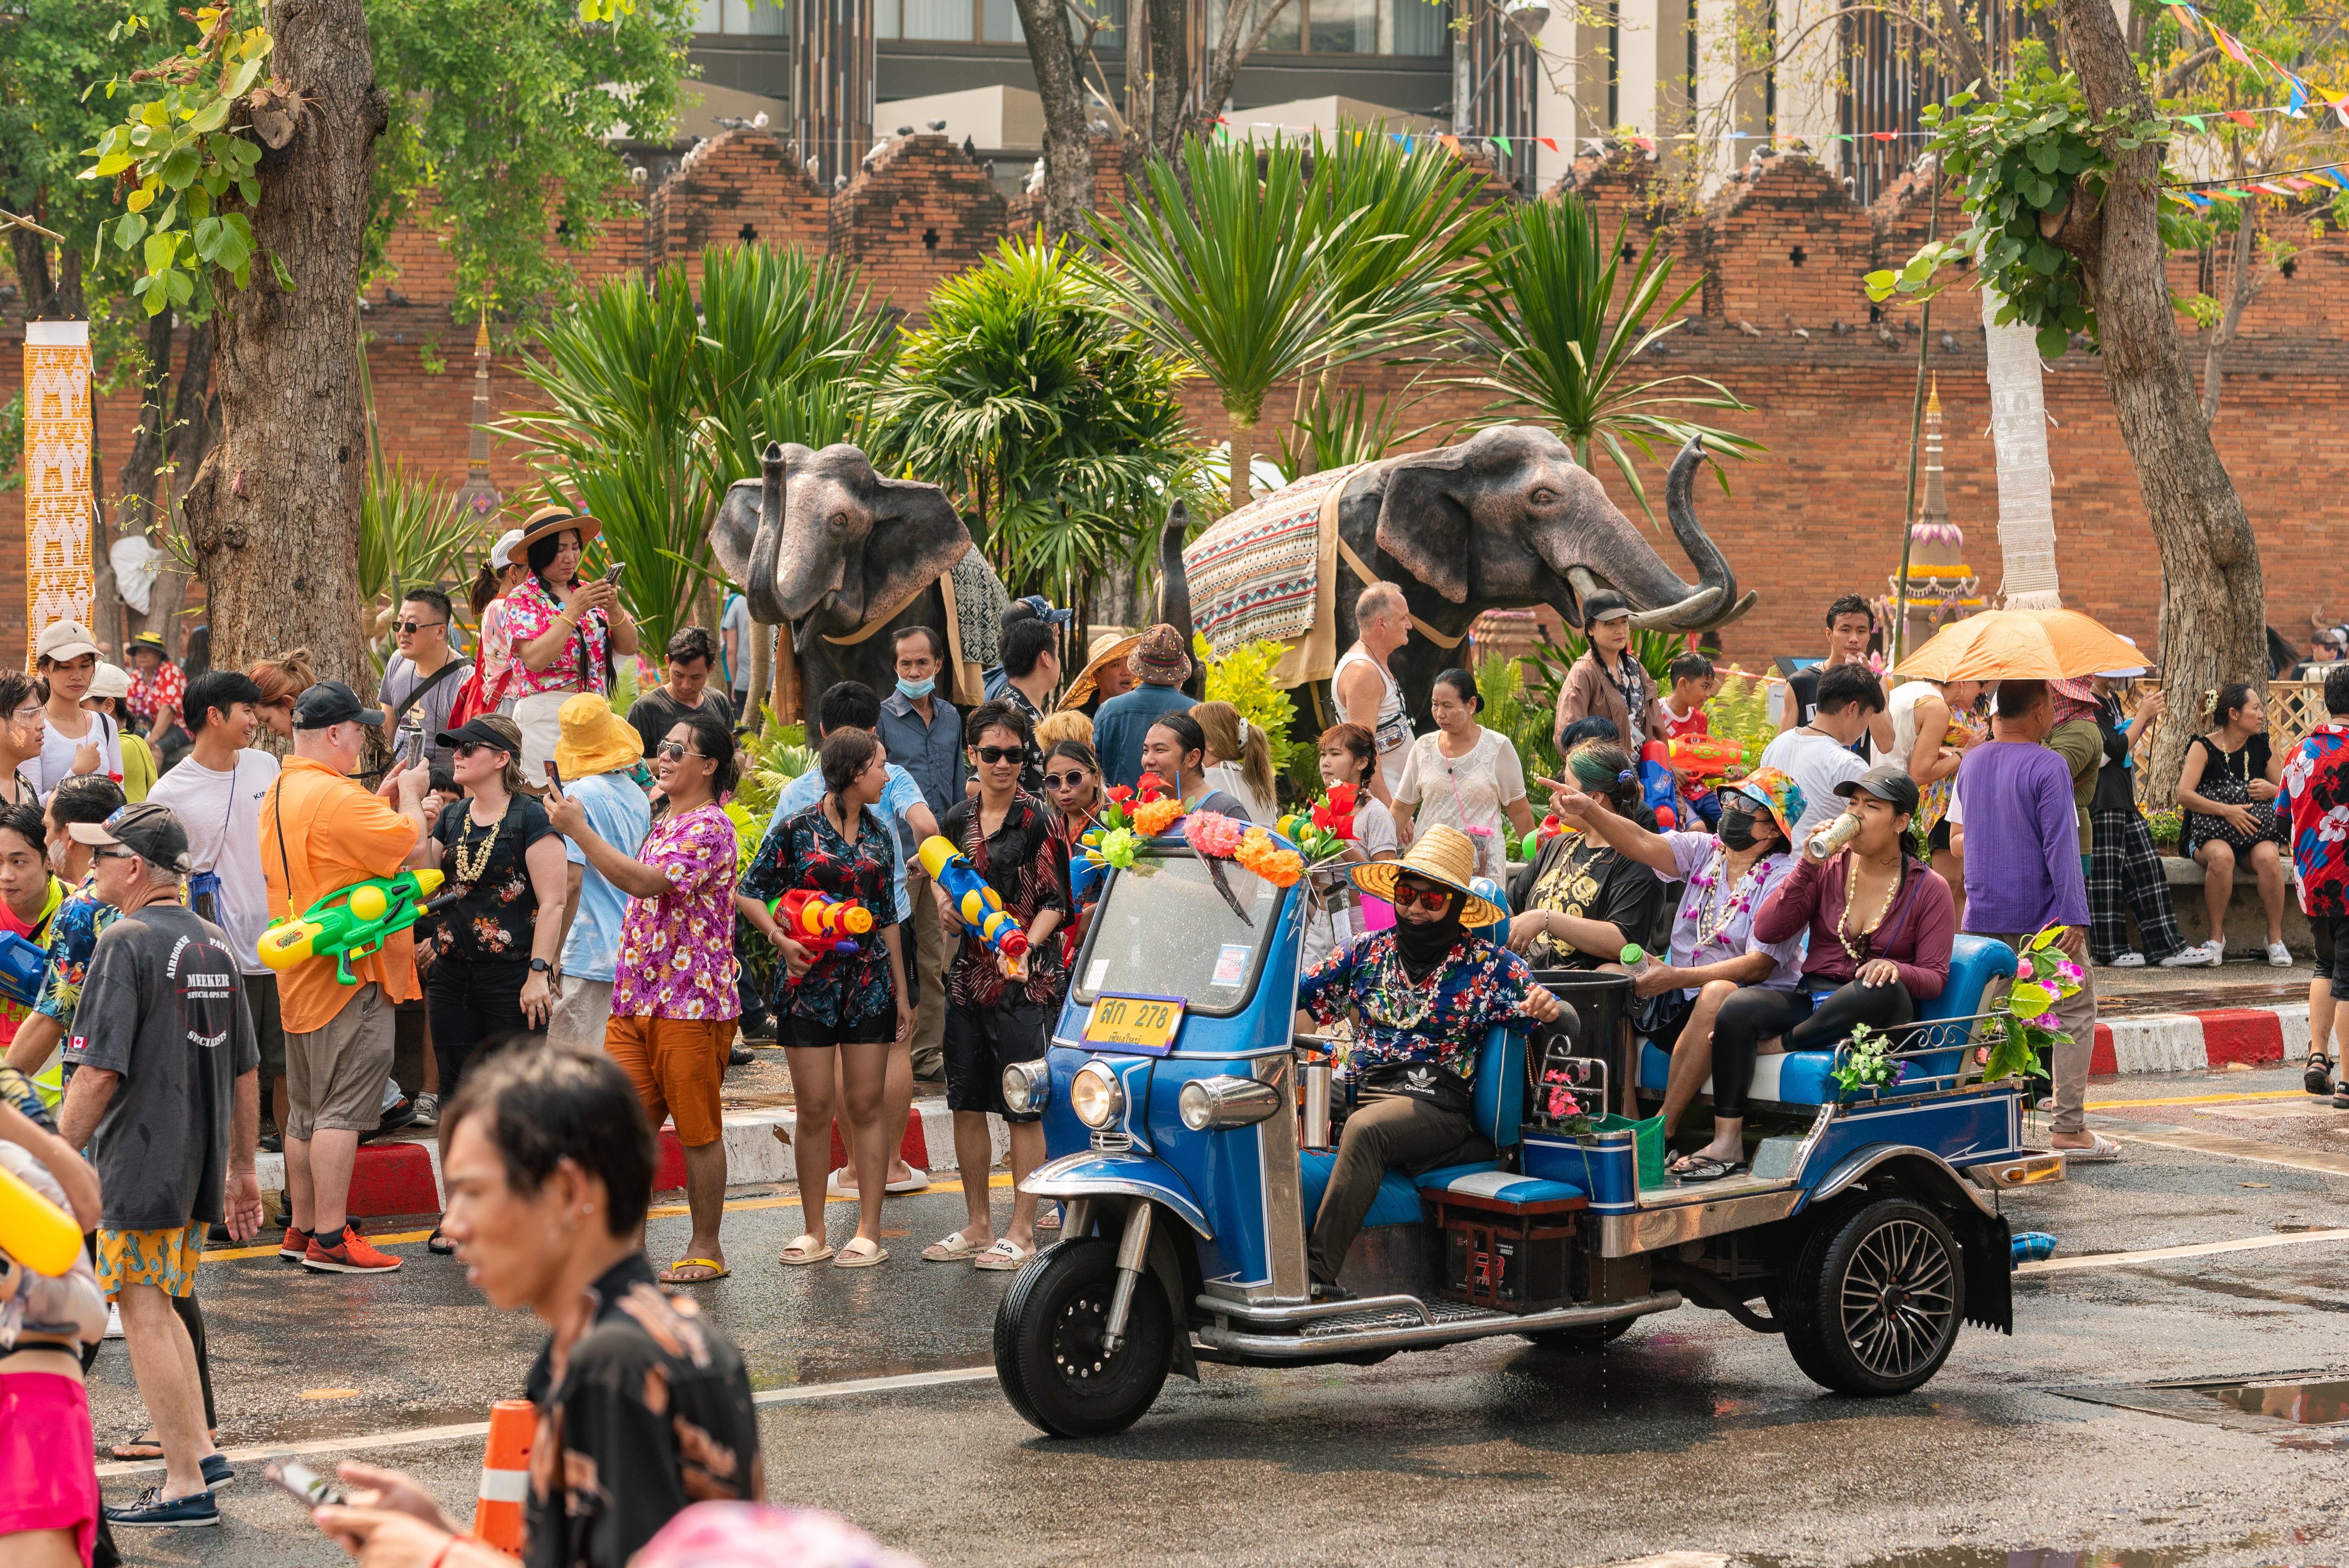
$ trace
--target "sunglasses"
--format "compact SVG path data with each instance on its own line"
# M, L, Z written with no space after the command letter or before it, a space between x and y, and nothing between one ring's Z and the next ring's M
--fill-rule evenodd
M1078 769L1065 774L1049 773L1044 776L1043 782L1048 789L1055 790L1079 788L1090 776L1085 770Z
M93 851L93 859L123 859L127 860L139 858L134 851L119 849L100 849Z
M1452 890L1408 883L1398 881L1390 895L1390 901L1398 911L1418 908L1440 913L1454 895Z
M418 634L424 630L445 625L448 623L431 622L421 623L408 621L395 623L398 632L411 634Z
M495 751L504 754L504 748L493 746L489 743L477 740L469 740L460 744L452 749L456 758L469 759L476 754L485 750Z
M982 762L988 764L999 764L1006 761L1025 761L1028 748L1022 747L1004 748L987 746L981 746L974 748L976 754Z
M672 740L663 740L657 745L656 753L661 758L673 761L681 760L688 757L699 757L703 755L689 749L685 744Z

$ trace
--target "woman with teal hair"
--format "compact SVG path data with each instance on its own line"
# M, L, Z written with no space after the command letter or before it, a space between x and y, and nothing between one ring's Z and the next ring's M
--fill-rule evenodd
M1661 903L1662 885L1651 869L1616 849L1599 832L1569 830L1548 840L1531 866L1517 875L1511 888L1509 946L1526 955L1537 970L1617 968L1624 945L1645 943ZM1576 746L1565 758L1565 779L1536 779L1560 799L1581 797L1589 810L1650 826L1633 759L1613 742L1589 740Z

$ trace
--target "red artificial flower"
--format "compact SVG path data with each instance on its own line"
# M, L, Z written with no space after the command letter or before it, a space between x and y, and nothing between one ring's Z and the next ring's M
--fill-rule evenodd
M1106 795L1110 800L1122 806L1133 799L1134 791L1131 789L1123 786L1114 786L1107 789Z
M1167 793L1167 787L1164 780L1154 772L1145 772L1139 778L1140 799L1145 802L1164 798Z
M1350 815L1357 804L1357 787L1350 782L1333 785L1329 790L1326 798L1329 808L1334 813L1340 815Z

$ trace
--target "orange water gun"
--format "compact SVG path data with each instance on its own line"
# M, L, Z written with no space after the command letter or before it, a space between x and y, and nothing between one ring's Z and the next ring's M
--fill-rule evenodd
M854 939L873 930L873 914L859 903L832 898L812 888L788 892L770 903L770 910L789 936L812 954L812 962L835 953L854 955L861 950Z
M1744 748L1741 743L1733 739L1705 735L1690 735L1672 738L1669 748L1671 771L1678 774L1704 778L1719 778L1744 761Z

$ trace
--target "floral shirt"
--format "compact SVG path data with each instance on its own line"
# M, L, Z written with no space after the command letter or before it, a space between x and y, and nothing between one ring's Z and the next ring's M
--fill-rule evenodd
M95 892L94 873L67 897L52 918L49 930L49 958L36 1012L67 1028L68 1033L98 936L120 916L119 909L100 900Z
M511 798L498 823L486 828L472 820L471 799L460 799L442 809L433 836L441 848L442 894L456 894L456 903L439 910L432 942L439 955L476 962L526 961L531 954L539 903L524 859L527 849L554 832L543 808L536 799L524 795ZM466 863L479 866L478 876L468 882L460 872Z
M712 1020L735 1019L740 1013L733 942L734 910L732 894L738 850L734 824L720 805L709 803L655 821L634 857L643 865L664 872L672 891L654 899L631 898L624 918L615 974L612 1010L615 1016Z
M502 697L512 700L546 693L604 692L608 635L606 617L602 611L588 612L552 662L543 670L531 671L520 656L520 648L545 634L556 623L561 608L534 578L527 578L503 603L501 631L512 655Z
M2337 920L2349 915L2349 725L2331 723L2317 726L2296 748L2282 771L2282 791L2289 816L2292 851L2304 914Z
M1753 939L1754 919L1766 895L1794 869L1794 857L1781 849L1756 860L1733 887L1723 887L1727 874L1727 851L1712 834L1677 831L1661 834L1675 855L1676 874L1685 886L1671 933L1669 962L1675 967L1701 966L1732 961L1754 953L1766 954L1775 961L1771 973L1759 983L1763 987L1792 990L1798 983L1806 944L1801 936L1768 945ZM1684 994L1692 1000L1698 989L1690 987Z
M778 963L770 1004L777 1015L799 1017L843 1028L888 1016L896 1006L883 931L896 923L895 891L900 880L895 836L873 809L861 811L854 844L848 843L825 818L821 799L815 805L771 823L740 882L740 893L771 904L788 892L804 888L860 903L874 918L871 931L856 939L857 953L837 949L818 957L796 985L791 983L787 966Z
M126 706L134 716L150 724L165 710L177 714L181 711L186 687L185 676L175 665L164 659L151 671L132 672Z
M1432 1062L1465 1080L1473 1076L1476 1053L1493 1025L1529 1032L1534 1023L1519 1010L1533 976L1525 960L1499 944L1466 933L1444 965L1423 985L1413 985L1402 966L1392 931L1355 939L1299 977L1298 1003L1324 1028L1353 1010L1358 1016L1350 1059L1357 1072L1401 1062Z
M982 837L980 802L974 795L951 808L940 824L942 834L953 841L1024 931L1046 909L1068 915L1071 901L1063 885L1070 852L1059 814L1023 792L1016 794L993 836ZM966 935L946 978L950 1000L967 1009L1003 1006L1008 982L995 960L995 949ZM1048 1006L1057 1003L1065 976L1061 942L1049 940L1030 950L1023 994L1008 998Z

